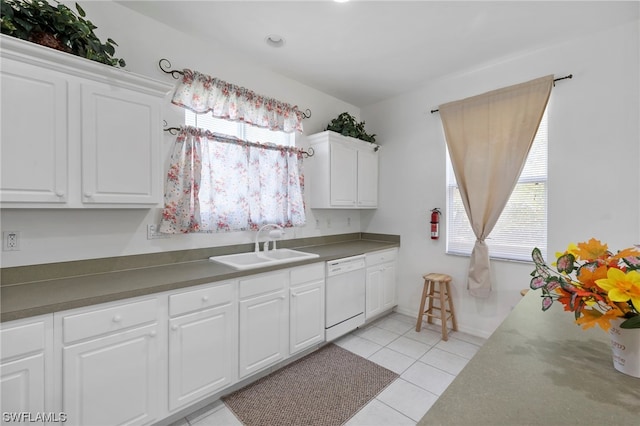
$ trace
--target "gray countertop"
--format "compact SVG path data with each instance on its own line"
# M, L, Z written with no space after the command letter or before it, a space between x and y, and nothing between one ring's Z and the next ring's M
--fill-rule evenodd
M625 375L614 369L608 334L600 329L583 330L573 322L573 313L563 311L561 304L556 303L546 312L541 311L540 292L530 291L519 303L421 420L418 425L605 425L640 425L640 379Z
M382 239L369 239L365 238L295 247L295 240L288 245L302 251L319 254L319 258L269 267L242 271L211 261L206 257L201 260L195 260L123 270L63 277L4 285L0 289L0 321L7 321L106 302L118 300L234 278L285 268L346 257L399 246L399 238ZM83 269L81 263L77 269ZM18 270L26 274L27 270Z

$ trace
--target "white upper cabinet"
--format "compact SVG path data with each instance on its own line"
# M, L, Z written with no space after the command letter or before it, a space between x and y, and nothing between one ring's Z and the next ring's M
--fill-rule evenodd
M358 169L357 203L359 208L373 208L377 207L378 201L378 154L370 144L358 150L357 171Z
M326 131L308 137L309 142L314 151L314 155L306 161L305 166L308 171L310 191L310 208L352 208L361 209L377 207L378 199L378 158L377 145L357 139L343 136L334 132Z
M160 157L162 136L161 112L165 98L172 85L92 61L3 35L0 39L2 64L0 73L2 89L1 174L0 199L2 208L101 208L152 207L162 201L162 162Z
M329 205L332 207L356 207L357 203L358 185L358 173L357 166L358 152L356 148L344 145L340 143L328 144L329 154ZM318 181L319 185L324 184L326 179ZM316 207L314 202L311 207ZM326 169L326 163L324 168Z
M4 208L6 202L39 202L64 204L68 197L68 98L68 83L65 75L60 73L10 59L6 59L3 43L1 77L1 156L1 199Z
M92 83L81 85L82 99L82 175L82 203L87 204L103 204L107 203L128 204L154 204L160 201L162 183L160 178L161 170L159 161L161 136L160 105L156 97L130 90L121 88L114 90L113 85Z

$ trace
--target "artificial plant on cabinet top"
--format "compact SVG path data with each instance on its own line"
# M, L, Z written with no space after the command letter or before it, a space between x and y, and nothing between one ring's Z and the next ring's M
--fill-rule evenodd
M66 6L56 1L54 5L45 0L1 0L1 33L69 53L108 65L124 67L126 64L123 58L114 58L116 42L110 38L104 43L97 37L94 31L97 27L90 21L86 19L86 12L76 2L75 6L77 13Z
M372 143L375 143L375 134L370 134L366 133L364 127L366 122L357 122L355 118L347 112L343 112L338 117L333 119L327 126L326 130L333 131L342 135L359 139Z

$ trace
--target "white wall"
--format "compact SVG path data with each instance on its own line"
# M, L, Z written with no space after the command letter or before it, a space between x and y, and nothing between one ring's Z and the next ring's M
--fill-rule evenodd
M404 95L362 110L267 70L216 45L206 44L112 2L80 2L96 26L99 37L112 37L119 45L115 56L126 58L127 70L165 81L174 81L157 68L159 58L168 58L176 69L192 68L313 111L312 117L304 122L306 135L321 131L331 119L345 110L365 120L381 144L380 207L374 211L308 211L308 226L289 231L289 238L361 231L401 234L399 273L399 310L413 316L417 313L423 273L434 271L450 273L454 278L453 296L462 329L478 335L490 335L520 298L519 290L528 286L531 264L493 261L494 291L489 299L475 299L467 296L465 280L468 258L445 255L444 233L437 243L428 238L428 211L434 207L445 208L445 147L439 115L428 113L436 105L552 73L559 77L573 72L574 78L556 84L549 107L550 144L549 253L564 249L568 243L596 237L618 249L640 241L640 165L638 22L574 41L509 58L475 70L432 81ZM1 210L2 229L21 231L21 252L1 252L4 267L252 242L253 232L187 235L152 241L146 239L146 224L159 222L160 208L149 210L64 211L60 210ZM182 123L182 111L167 102L165 118L171 127ZM168 133L161 143L166 162L173 139Z
M136 13L116 3L108 1L79 2L85 10L89 19L99 28L95 32L104 41L108 36L118 43L115 56L127 60L126 70L168 82L176 81L159 70L158 61L162 58L170 59L174 69L190 68L251 89L258 93L297 105L302 109L311 109L313 115L303 123L306 135L322 131L330 120L346 110L358 118L360 113L358 108L270 71L217 45L207 44ZM1 214L2 230L21 231L21 251L1 253L2 266L7 267L64 261L216 246L252 242L255 234L251 232L179 235L159 240L146 240L146 224L159 223L161 208L149 210L18 210L2 209ZM360 213L356 211L313 211L307 209L307 227L287 230L287 238L326 235L360 231ZM182 109L169 104L170 95L166 103L164 118L170 126L178 126L184 122ZM162 142L163 157L167 163L174 137L166 133ZM66 2L72 9L74 2ZM299 139L304 147L302 134Z
M362 109L362 116L377 135L381 145L381 171L380 207L374 212L362 213L362 225L366 231L391 232L402 235L399 262L399 311L417 316L423 273L438 272L451 274L454 279L453 292L458 321L462 329L477 335L490 335L520 298L519 291L528 287L532 265L524 262L492 261L493 291L488 299L471 298L466 291L467 257L445 255L445 234L436 242L429 239L428 212L435 207L445 208L445 144L440 117L429 112L440 104L550 74L558 77L573 73L573 79L558 82L552 93L549 106L549 148L548 253L563 251L569 243L596 237L616 250L640 242L640 206L639 51L639 23L635 22L602 33L513 57L467 72L433 81L402 96Z

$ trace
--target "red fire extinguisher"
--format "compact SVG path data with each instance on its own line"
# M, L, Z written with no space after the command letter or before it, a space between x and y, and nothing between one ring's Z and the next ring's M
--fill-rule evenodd
M435 208L431 210L431 239L436 240L439 238L439 228L440 210L437 208Z

